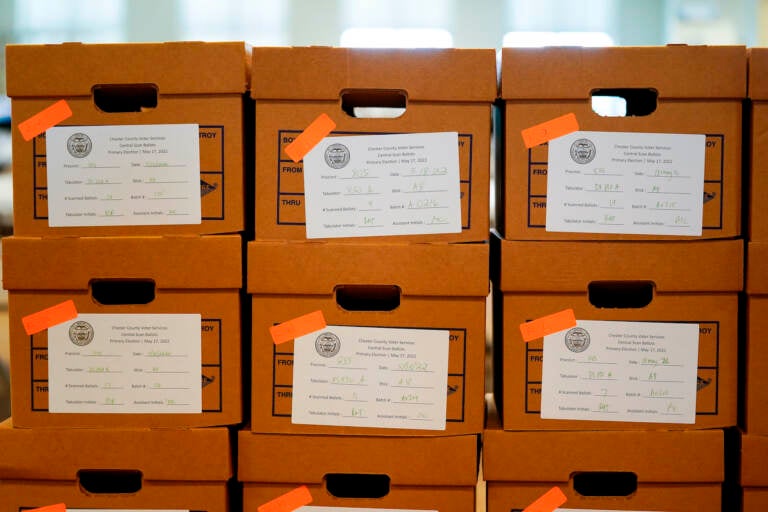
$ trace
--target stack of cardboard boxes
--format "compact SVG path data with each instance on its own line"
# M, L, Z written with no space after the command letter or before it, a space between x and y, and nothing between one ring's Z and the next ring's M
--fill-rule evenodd
M494 394L501 420L498 426L490 422L483 441L489 512L522 509L554 484L560 486L568 497L567 507L618 510L720 511L724 465L724 428L737 426L738 295L743 283L743 245L741 239L742 107L746 89L746 50L741 47L669 47L659 48L589 48L503 49L501 65L501 96L505 115L504 160L497 217L499 235L492 240L494 303ZM580 131L526 148L521 131L571 113ZM524 342L520 325L571 308L579 325L556 329L545 344L541 337ZM623 97L626 107L604 116L593 111L594 97ZM677 350L698 342L698 358L682 360ZM701 232L680 236L700 211L702 220ZM693 147L684 146L677 134L699 134ZM688 420L681 418L685 396L688 400ZM695 167L696 178L686 172Z
M751 184L749 198L749 238L747 259L746 358L744 397L744 432L741 453L741 482L743 489L743 511L748 512L764 510L768 507L768 474L765 470L764 461L768 451L768 375L768 350L763 340L767 325L766 314L768 310L768 218L764 205L768 186L768 94L768 48L750 48L749 54L748 94L751 101L751 129L749 173Z
M242 422L241 344L242 234L245 228L243 103L248 84L248 49L244 43L169 43L161 44L109 45L75 44L7 47L7 83L13 114L14 236L3 240L3 283L9 294L13 418L0 427L0 508L9 512L61 502L72 508L154 508L228 511L229 481L233 476L232 445L227 427ZM41 120L40 113L63 99L70 112L54 129L32 133L21 130L23 120ZM37 329L26 328L25 320L42 318L60 303L70 313Z
M768 50L750 49L751 177L746 379L739 379L740 295L743 291L742 169L748 53L744 47L708 47L503 49L498 90L494 50L368 50L319 47L251 49L243 43L168 43L119 45L63 44L7 47L7 81L13 109L14 235L3 240L3 285L9 292L13 418L0 426L0 510L11 512L64 501L69 508L116 509L250 510L305 485L317 506L474 511L481 435L489 512L520 511L553 486L562 488L572 509L719 511L726 475L727 429L743 425L741 472L745 512L768 506L768 482L760 464L768 448L764 349L759 345L768 300L768 218L761 211L768 152ZM486 420L485 388L489 276L493 293L493 395ZM63 99L71 113L30 135L21 125ZM562 310L572 310L577 323L523 338L523 330ZM500 148L496 177L496 231L488 230L494 140ZM429 183L457 191L447 209ZM599 101L619 97L625 107L597 114ZM739 382L746 382L744 423L738 419ZM327 129L308 143L320 122ZM403 216L408 209L438 212ZM49 319L52 307L67 319Z
M251 422L239 435L238 476L244 487L244 509L251 509L301 484L307 485L316 505L467 511L475 507L479 439L484 423L484 369L486 302L489 291L488 271L489 191L492 104L496 94L495 53L491 50L368 50L319 48L253 49L253 76L270 76L270 81L252 81L251 94L255 104L256 189L255 238L247 248L247 290L252 304L251 383ZM460 232L385 236L357 236L342 230L337 237L307 238L312 219L304 213L312 192L304 188L312 170L306 160L294 161L285 149L323 113L335 123L335 129L313 151L349 145L349 159L363 158L364 164L340 165L333 173L345 195L370 192L375 181L367 180L387 158L395 161L386 172L399 171L410 151L380 141L389 134L406 134L405 145L421 146L423 134L451 132L457 133L461 224ZM327 326L309 335L279 343L270 336L270 327L319 311ZM445 400L444 422L437 422L431 405ZM361 147L342 137L373 136ZM383 183L374 190L389 195L389 185ZM417 156L432 160L440 156L426 152ZM338 205L352 207L351 196ZM434 363L447 356L446 367ZM435 166L425 160L418 169ZM384 209L396 204L386 199Z

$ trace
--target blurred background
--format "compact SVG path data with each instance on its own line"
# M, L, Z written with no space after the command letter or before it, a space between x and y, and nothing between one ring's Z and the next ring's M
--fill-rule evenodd
M618 46L684 44L768 46L768 0L341 0L126 0L0 0L0 236L12 233L10 103L5 94L5 45L15 43L33 44L69 42L137 42L187 40L244 40L255 46L312 45L372 47L419 47L500 48L504 46L543 46L547 45ZM10 415L8 400L8 323L6 295L0 292L0 420Z

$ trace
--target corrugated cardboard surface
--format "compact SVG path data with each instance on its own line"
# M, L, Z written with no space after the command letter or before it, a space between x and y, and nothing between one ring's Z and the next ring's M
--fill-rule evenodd
M14 233L18 235L51 236L125 235L233 233L244 230L245 220L244 203L243 96L248 86L248 64L249 50L244 43L177 43L150 44L91 44L69 43L54 45L9 45L6 56L7 66L8 96L12 97L14 174ZM201 193L202 225L58 227L48 227L45 135L41 134L27 143L16 129L17 125L60 99L65 99L74 114L60 125L120 125L192 123L200 125ZM138 112L106 113L93 104L92 87L103 84L154 84L158 91L157 107ZM104 65L108 62L121 62L120 66Z
M661 47L502 49L502 97L505 101L505 168L503 172L502 197L497 203L497 226L505 237L512 240L679 239L685 238L670 236L546 232L545 227L548 148L546 144L526 149L520 134L522 130L568 113L575 113L580 130L612 132L695 133L707 135L704 192L715 197L706 201L703 208L703 238L731 238L741 235L742 113L743 101L746 96L746 52L744 47L704 47L671 46ZM657 108L651 115L640 117L601 117L591 109L591 93L594 89L651 88L658 92Z
M765 342L765 334L768 330L768 243L750 242L748 246L747 271L747 323L745 397L745 430L750 434L768 435L768 347Z
M483 427L485 328L485 310L488 291L488 249L488 244L383 244L379 245L257 241L248 243L248 292L252 297L252 428L255 433L313 433L405 436L430 436L480 433ZM269 334L269 327L320 309L329 325L449 329L451 338L449 344L447 422L445 431L304 425L291 424L291 391L293 379L293 341L275 345ZM392 311L348 311L338 305L335 294L337 287L346 285L392 285L400 288L400 305Z
M506 48L502 49L501 98L508 100L551 99L587 99L591 91L597 88L624 88L641 87L658 89L660 98L713 99L738 99L746 97L746 49L742 46L700 46L672 45L664 47L616 47L594 48L571 47L525 48Z
M158 508L204 510L212 512L227 512L228 504L226 482L234 475L229 431L225 428L191 429L23 429L13 427L10 419L0 426L0 511L15 512L26 507L35 507L64 502L71 508ZM141 490L130 494L92 494L80 488L80 470L140 471L142 476ZM179 492L179 486L184 486L184 492Z
M768 78L765 71L768 70L768 48L748 48L748 97L753 100L768 100Z
M345 507L402 508L472 512L474 508L478 468L478 435L432 437L277 435L254 434L249 429L239 432L238 447L238 480L244 483L244 510L252 509L300 485L307 485L313 497L312 505ZM350 498L336 497L328 490L326 478L328 474L385 475L389 477L389 492L381 498L364 497Z
M447 102L492 102L496 96L496 62L494 49L379 49L312 47L253 48L252 73L254 77L269 76L270 80L254 80L251 86L251 95L254 99L319 100L338 100L340 92L346 89L405 90L410 100Z
M501 241L495 238L493 247L494 317L494 390L505 430L554 429L558 430L689 429L735 426L737 419L738 291L742 289L743 265L743 243L738 241L674 242L604 242L594 243L554 242L538 243ZM540 412L543 339L523 343L519 328L521 323L572 307L578 320L694 322L700 325L698 364L697 416L695 425L541 419ZM597 308L589 301L588 284L595 281L650 281L654 283L653 299L647 306L640 308Z
M174 94L244 93L248 86L248 46L241 42L166 42L162 43L101 44L70 43L35 45L7 45L6 50L7 94L11 97L45 97L90 96L92 87L97 84L156 84L161 94ZM109 62L120 63L120 67L104 65ZM201 80L200 71L205 72L205 79Z
M682 431L636 431L510 432L490 427L484 432L483 473L487 483L487 512L498 512L522 509L554 486L559 486L569 499L562 507L616 510L672 510L682 512L721 511L721 487L724 477L724 440L722 430ZM628 496L583 496L574 487L573 476L583 472L631 472L637 476L637 490Z
M122 237L43 239L12 237L3 239L3 284L9 291L9 303L12 385L12 412L16 427L69 427L163 426L182 427L238 424L242 419L240 289L242 282L241 239L238 235L193 237ZM203 412L199 414L96 414L52 413L47 412L48 392L47 330L29 337L24 331L21 318L69 299L73 300L79 313L136 314L199 313L202 317L202 374L212 381L203 387ZM155 282L155 299L147 304L103 305L94 300L91 290L91 280L126 280L149 279Z
M741 440L741 484L743 488L743 512L761 512L768 509L768 473L765 467L765 461L768 456L768 436L762 435L743 434Z
M295 163L285 154L284 148L323 112L331 117L338 126L329 136L368 135L396 133L458 132L462 211L462 233L333 239L349 241L447 241L456 242L488 240L490 160L492 103L496 96L495 56L493 50L372 50L310 47L306 48L254 48L252 65L254 76L269 76L270 80L254 81L251 89L256 111L256 192L255 235L257 240L279 239L306 240L304 201L303 162ZM358 118L350 116L341 109L341 95L344 91L399 91L407 97L406 112L398 118Z
M768 48L750 48L749 53L749 68L748 95L751 100L751 130L749 171L750 175L749 208L749 235L751 241L768 241L768 214L766 213L765 202L768 195L768 78Z

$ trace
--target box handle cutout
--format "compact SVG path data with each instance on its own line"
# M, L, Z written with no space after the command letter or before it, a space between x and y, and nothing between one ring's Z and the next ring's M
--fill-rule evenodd
M329 494L338 498L381 498L388 495L390 488L390 477L385 474L367 474L345 473L331 473L324 476L325 487Z
M588 294L590 303L595 307L600 308L616 308L625 309L642 308L648 306L653 300L655 285L652 281L594 281L589 283L588 288Z
M401 90L365 90L346 90L341 92L341 106L343 111L351 117L358 118L397 118L401 116L405 113L407 106L407 96L405 91Z
M620 117L643 116L649 115L655 111L657 107L658 93L655 89L645 88L617 88L615 89L596 89L591 92L591 100L592 110L597 114L604 117Z
M637 491L638 480L636 474L632 472L580 472L572 475L573 487L576 492L583 496L629 496Z
M77 478L80 486L83 490L91 494L134 494L138 492L142 489L142 475L141 471L135 470L80 470L77 474Z
M107 113L136 112L142 112L149 109L153 109L157 107L158 99L158 87L154 84L99 84L92 87L93 100L96 107L100 110Z
M90 281L91 295L98 304L107 305L148 304L154 300L155 296L155 282L152 280L128 280L106 279L104 280L94 280Z
M395 285L337 285L334 290L337 304L343 309L349 311L394 311L400 304L401 289Z

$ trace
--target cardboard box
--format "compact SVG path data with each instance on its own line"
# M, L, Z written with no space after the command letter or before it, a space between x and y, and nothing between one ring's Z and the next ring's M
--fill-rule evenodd
M325 113L335 121L337 127L330 135L369 135L399 133L458 132L463 232L454 234L396 236L397 241L483 241L488 240L490 159L492 104L497 95L495 54L492 49L443 49L399 50L306 47L302 48L254 48L252 66L253 76L269 76L269 80L252 82L251 90L256 110L256 196L255 239L306 240L304 197L303 162L295 163L285 153L285 147L321 114ZM355 106L405 106L405 113L396 118L374 118L354 117L349 114ZM380 241L383 237L365 237L366 240Z
M302 485L307 486L313 498L312 506L432 510L451 512L471 512L475 510L475 493L478 471L479 435L423 437L280 435L255 434L247 430L241 430L238 441L238 481L243 483L243 509L251 510Z
M8 45L6 50L7 94L11 97L12 117L14 185L14 231L15 235L50 236L204 234L234 233L244 230L244 151L243 120L244 94L247 90L249 48L243 43L171 42L167 43L105 44ZM66 100L73 114L58 125L88 125L198 124L200 133L200 186L202 224L191 225L49 227L45 132L27 142L16 128L19 124L62 98ZM118 107L110 103L115 96L121 103ZM149 98L139 105L135 103L146 94Z
M743 491L743 512L760 512L768 509L768 473L765 468L765 461L768 456L768 436L747 434L743 434L741 440L741 484Z
M764 203L768 188L768 48L749 48L748 95L751 101L751 128L750 153L749 226L749 239L755 241L768 241L768 216L765 212Z
M238 424L242 419L240 290L242 285L242 241L238 234L195 237L105 237L50 239L11 237L3 239L3 285L8 290L12 379L11 390L12 413L16 427L194 427ZM132 414L82 413L48 413L48 330L27 336L21 319L69 299L73 300L78 313L121 314L150 314L189 313L201 315L201 351L202 413L167 414L159 413ZM120 286L138 282L148 283L154 297L122 295Z
M489 248L487 244L350 244L257 241L248 243L247 290L252 297L252 390L251 425L255 433L314 433L404 436L425 436L481 433L484 420L484 371L486 300L489 292L488 269ZM318 310L322 311L328 325L430 329L449 330L447 421L445 431L413 429L329 426L292 424L293 340L276 345L270 337L269 327ZM366 292L373 292L374 305L365 305L362 301ZM352 304L346 304L343 297L351 293ZM393 297L399 304L387 301Z
M721 506L721 495L724 478L724 436L722 430L682 431L584 431L562 432L510 432L491 425L484 433L483 456L483 474L486 481L488 512L520 512L555 485L568 497L562 508L605 510L658 510L682 512L721 512Z
M505 238L515 240L670 239L685 237L645 235L546 232L546 217L548 146L544 144L527 149L520 134L522 130L570 113L574 114L582 131L699 134L706 134L703 219L703 238L731 238L741 235L742 117L743 102L746 95L746 49L738 46L720 47L674 45L665 47L563 48L504 48L502 52L501 75L501 97L505 105L504 172L499 175L496 223ZM645 116L603 117L593 111L591 101L592 94L628 89L657 93L656 110Z
M768 435L768 348L764 342L766 329L768 330L768 254L768 243L750 242L748 246L747 268L746 363L745 387L744 430L751 434Z
M174 509L225 512L229 511L228 482L233 476L233 458L229 432L226 428L184 429L77 429L71 428L27 429L13 428L10 418L0 425L0 510L12 512L64 502L68 508L99 509Z
M496 238L492 249L494 300L494 392L505 430L541 430L691 429L736 426L737 418L738 294L743 286L743 243L737 240L686 242L601 242L597 243L555 242L538 243L505 241ZM543 357L543 338L523 343L519 325L562 310L572 307L577 320L677 322L699 323L698 377L695 424L554 420L540 418ZM650 291L642 307L619 307L617 302L598 303L597 291L610 289L608 296L610 300L633 298Z

